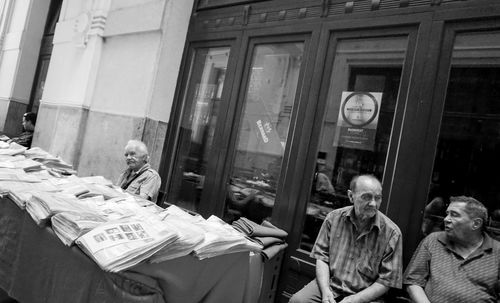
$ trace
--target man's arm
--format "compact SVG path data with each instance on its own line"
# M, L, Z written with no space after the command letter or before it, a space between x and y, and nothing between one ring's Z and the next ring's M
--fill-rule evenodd
M139 191L139 196L151 201L155 200L159 190L161 184L161 180L159 176L156 172L152 173L148 172L148 174L145 179L141 180L141 183Z
M353 295L344 298L340 303L359 303L370 302L378 298L384 294L389 290L389 287L377 282L374 282L373 284L361 291Z
M316 280L322 296L322 302L336 303L335 302L334 295L330 289L329 284L330 278L329 265L325 262L321 260L317 259L316 262Z
M408 285L407 287L407 291L409 295L412 300L412 302L419 303L431 303L426 295L424 290L421 286L417 285Z

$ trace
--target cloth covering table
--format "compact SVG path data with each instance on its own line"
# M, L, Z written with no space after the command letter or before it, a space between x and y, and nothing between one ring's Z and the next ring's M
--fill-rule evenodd
M57 238L50 227L38 227L26 211L19 209L9 198L0 198L0 287L12 297L23 303L109 302L147 302L158 303L180 302L184 303L197 302L217 303L224 302L244 302L249 272L249 252L229 254L203 260L199 260L191 255L155 264L146 263L140 264L126 271L118 273L105 272L76 246L67 247Z

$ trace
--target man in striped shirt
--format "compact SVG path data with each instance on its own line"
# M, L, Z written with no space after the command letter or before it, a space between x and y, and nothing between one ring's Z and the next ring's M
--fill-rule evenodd
M405 272L404 283L413 302L420 303L436 302L443 303L468 302L500 302L500 242L489 237L485 232L484 227L488 214L486 207L481 202L471 197L459 196L451 198L444 220L445 231L431 233L421 243L414 254Z
M396 224L378 210L382 199L382 187L379 181L372 175L362 175L352 178L348 192L348 196L353 205L335 210L329 213L324 221L311 254L316 260L316 279L312 281L292 297L290 302L294 303L303 302L337 302L341 303L360 302L383 302L382 296L392 287L401 288L402 284L402 235Z

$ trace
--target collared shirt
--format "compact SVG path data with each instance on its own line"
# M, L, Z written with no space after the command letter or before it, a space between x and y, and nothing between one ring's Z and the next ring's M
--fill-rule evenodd
M465 260L453 248L446 236L445 232L435 232L426 237L419 245L410 262L405 272L404 284L417 285L423 287L426 294L431 302L447 303L464 302L498 302L500 288L499 280L500 252L500 243L484 234L483 244Z
M31 146L32 141L33 137L33 132L27 131L25 131L21 133L20 136L11 139L11 141L16 143L25 147L30 148Z
M354 224L354 209L352 205L329 212L321 228L315 244L311 253L311 257L321 260L329 264L330 274L330 285L335 296L344 296L356 293L368 287L375 282L390 287L402 288L402 237L399 227L378 210L369 227L365 230L359 231Z
M157 172L151 168L151 166L147 163L136 172L132 171L130 168L120 175L118 182L118 186L124 188L127 192L138 195L147 195L151 201L156 202L156 201L161 183L161 179Z

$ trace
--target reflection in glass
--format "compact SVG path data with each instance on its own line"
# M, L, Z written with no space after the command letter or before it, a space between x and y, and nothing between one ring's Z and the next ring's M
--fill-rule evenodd
M197 49L191 65L189 84L186 90L185 100L177 153L172 178L171 186L168 193L167 201L174 203L189 210L197 211L206 175L207 163L211 150L222 94L229 54L229 48L208 48L206 49Z
M483 203L489 210L491 219L488 228L493 236L500 240L500 207L498 203L500 199L500 162L497 157L500 153L500 86L500 32L482 32L457 34L452 55L452 63L445 102L433 171L428 197L429 202L425 208L422 229L423 235L443 229L443 222L450 196L466 195L474 197Z
M271 216L274 203L277 184L280 177L282 163L297 87L303 52L303 43L282 43L261 45L256 46L253 55L245 99L242 118L238 133L235 157L229 183L227 189L227 196L224 217L225 221L231 221L243 216L258 223Z
M347 195L350 181L355 175L367 173L372 174L382 180L391 133L407 41L406 37L391 37L389 38L357 39L340 41L337 50L328 94L326 111L322 125L319 147L304 225L300 248L307 251L311 250L320 228L327 214L334 209L350 205ZM361 135L356 138L350 132ZM378 110L378 117L373 116Z

